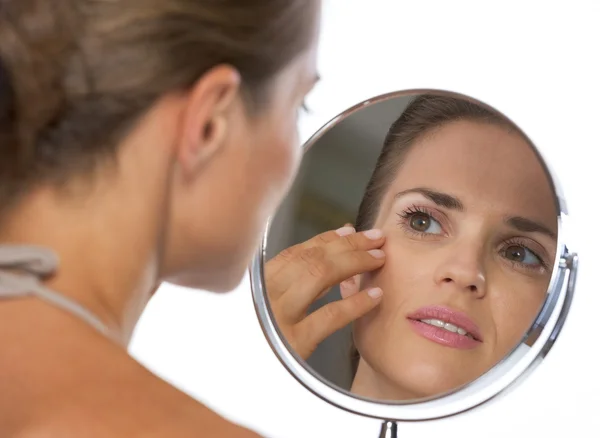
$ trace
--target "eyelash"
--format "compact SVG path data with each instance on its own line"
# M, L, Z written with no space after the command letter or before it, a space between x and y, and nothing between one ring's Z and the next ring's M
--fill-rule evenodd
M441 235L437 234L417 231L410 226L409 222L415 214L425 215L442 225L441 221L434 212L426 208L415 205L412 205L401 212L397 214L399 218L398 223L404 230L420 238L425 238ZM518 246L523 248L535 256L539 262L539 265L532 265L519 262L502 257L508 262L515 266L534 271L539 271L540 267L544 269L548 268L547 264L542 257L522 240L518 238L511 238L503 243L501 251L504 251L511 246Z
M307 114L310 114L311 112L310 108L307 105L306 101L304 100L303 100L300 107L303 112Z
M521 247L525 249L535 256L539 263L539 265L535 265L527 264L505 258L508 262L514 265L527 269L535 271L539 271L540 267L544 269L548 269L548 264L544 260L539 254L539 253L530 248L526 242L519 238L515 237L508 240L503 244L502 251L504 251L511 246L517 246Z
M437 236L437 234L422 232L413 229L409 224L410 219L417 214L425 215L429 217L434 220L441 225L441 221L433 211L426 208L415 205L412 205L400 213L398 213L399 220L398 223L400 225L408 232L413 234L421 238L424 238L433 236Z

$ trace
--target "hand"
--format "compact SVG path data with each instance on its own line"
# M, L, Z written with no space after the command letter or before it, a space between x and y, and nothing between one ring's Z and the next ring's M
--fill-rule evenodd
M382 291L378 288L359 291L356 276L382 267L385 261L385 253L380 249L386 240L379 229L358 233L351 227L347 226L336 231L329 231L300 244L288 248L266 263L265 268L265 280L267 293L277 324L291 347L306 361L321 342L335 332L370 311L380 303ZM344 281L342 288L343 299L328 304L307 316L307 310L314 301L325 295L332 286Z

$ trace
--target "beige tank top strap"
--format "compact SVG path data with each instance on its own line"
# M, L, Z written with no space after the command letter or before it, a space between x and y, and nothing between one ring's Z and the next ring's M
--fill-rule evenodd
M55 273L59 265L58 256L52 251L42 247L19 245L0 245L0 299L16 299L31 296L36 297L48 303L64 310L78 317L96 329L104 335L109 337L109 331L105 324L92 313L76 302L44 286L41 280Z

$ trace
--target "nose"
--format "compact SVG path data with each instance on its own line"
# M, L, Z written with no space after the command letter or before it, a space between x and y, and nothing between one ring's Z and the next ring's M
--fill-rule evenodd
M455 248L447 253L445 258L438 266L435 272L434 279L435 283L441 286L448 285L452 285L459 290L472 293L475 297L480 298L484 297L486 293L486 278L483 260L480 250L473 246L462 245L460 248Z

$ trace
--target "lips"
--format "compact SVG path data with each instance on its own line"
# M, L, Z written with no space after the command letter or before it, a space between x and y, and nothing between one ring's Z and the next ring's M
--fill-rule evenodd
M442 344L458 348L472 348L483 342L483 337L479 328L466 314L443 306L428 306L420 309L408 315L407 317L420 334L429 339ZM445 328L441 327L439 321L447 324Z

